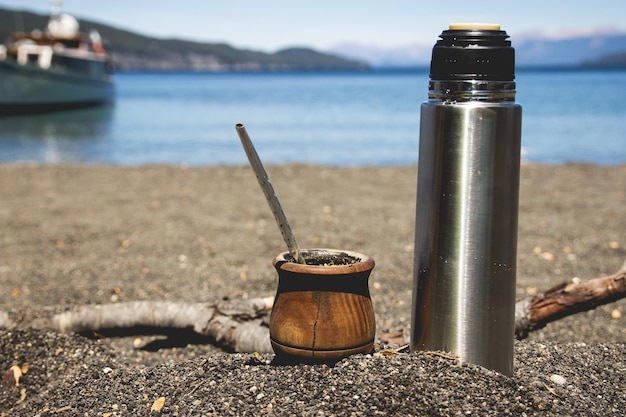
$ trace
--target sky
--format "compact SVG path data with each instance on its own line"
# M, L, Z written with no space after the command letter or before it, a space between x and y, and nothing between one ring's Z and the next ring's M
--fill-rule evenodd
M79 18L84 18L145 35L164 38L172 37L203 42L224 42L236 47L271 52L285 47L304 46L326 51L340 44L350 43L387 48L421 44L432 44L450 22L473 22L498 23L511 36L512 40L537 36L564 37L576 34L617 31L626 32L626 0L524 0L520 1L494 0L431 0L427 1L411 0L290 0L84 0L64 0L62 10ZM27 10L47 15L51 9L49 0L0 0L0 7Z

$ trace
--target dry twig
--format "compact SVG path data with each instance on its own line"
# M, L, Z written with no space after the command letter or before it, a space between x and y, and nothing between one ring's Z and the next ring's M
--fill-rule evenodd
M524 339L528 333L543 327L548 323L573 314L590 310L602 305L610 303L626 297L626 260L619 271L612 275L585 281L575 278L570 283L562 284L544 292L517 302L516 307L515 332L517 339Z
M53 316L51 325L57 330L64 333L118 329L131 329L135 327L144 327L168 329L182 329L189 328L202 335L212 337L217 344L228 350L239 352L250 352L257 351L267 353L271 352L267 319L274 300L270 297L227 302L207 303L155 302L144 301L99 305L90 305L77 307L73 310Z

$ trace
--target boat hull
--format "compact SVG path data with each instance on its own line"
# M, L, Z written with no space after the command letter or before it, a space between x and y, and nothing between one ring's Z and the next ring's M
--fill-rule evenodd
M0 61L0 115L10 115L36 113L86 107L103 104L112 101L114 97L114 85L110 77L99 78L53 69L45 69L32 65L22 65L9 61Z

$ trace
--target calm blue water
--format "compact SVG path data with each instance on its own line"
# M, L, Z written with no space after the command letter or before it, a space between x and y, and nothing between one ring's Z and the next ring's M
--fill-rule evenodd
M247 159L234 129L234 123L244 123L264 163L301 162L345 166L414 164L417 160L420 103L426 99L427 71L399 72L381 72L363 73L197 74L117 73L117 100L110 107L42 115L0 118L0 162L79 163L97 163L131 165L154 163L201 165L230 164L247 164ZM526 161L548 163L585 162L609 165L626 163L626 71L520 71L517 78L518 100L523 106L523 157Z

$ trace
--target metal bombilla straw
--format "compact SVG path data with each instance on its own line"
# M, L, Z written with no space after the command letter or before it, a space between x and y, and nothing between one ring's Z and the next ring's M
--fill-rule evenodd
M306 264L284 212L267 173L243 124L237 123L235 127L256 177L279 227L281 233L291 255L296 262L302 264Z

